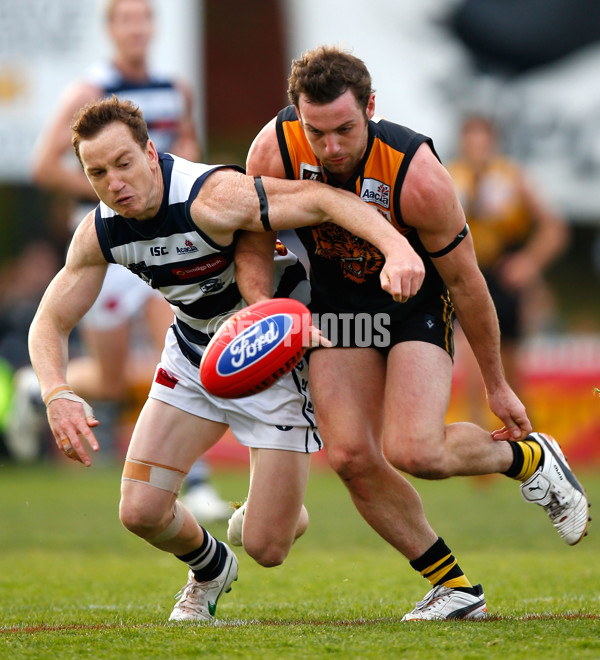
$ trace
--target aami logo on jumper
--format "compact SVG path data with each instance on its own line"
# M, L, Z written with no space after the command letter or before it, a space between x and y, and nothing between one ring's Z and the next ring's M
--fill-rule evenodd
M216 366L218 374L222 376L234 375L255 364L280 345L292 330L293 320L289 314L275 314L254 323L242 332L229 343L218 358Z
M364 201L374 203L388 209L390 208L390 199L391 187L387 184L375 179L364 179L361 190L361 197Z

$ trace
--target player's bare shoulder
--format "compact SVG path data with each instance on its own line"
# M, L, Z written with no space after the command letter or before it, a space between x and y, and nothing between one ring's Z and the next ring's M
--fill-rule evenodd
M409 165L403 185L400 198L402 217L406 223L420 231L444 233L450 226L450 233L455 224L465 223L454 185L449 173L435 155L427 143L423 143L417 150Z
M67 254L67 266L85 266L106 265L107 262L102 252L98 238L95 223L95 211L90 211L84 218L78 226L75 232Z
M274 118L264 126L255 138L248 152L246 167L248 174L254 176L262 175L280 178L286 177L283 161L279 147L276 130L276 118Z

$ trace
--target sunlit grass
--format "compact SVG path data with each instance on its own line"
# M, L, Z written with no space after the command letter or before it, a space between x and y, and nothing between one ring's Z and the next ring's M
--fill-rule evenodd
M306 500L312 519L307 533L294 547L283 567L262 569L239 549L240 576L232 591L220 600L215 626L166 623L177 591L185 580L186 566L128 534L117 520L120 468L85 469L59 463L26 468L0 466L0 495L3 506L0 533L0 591L2 598L0 656L15 658L200 658L289 658L328 657L351 658L600 658L600 573L597 568L600 546L593 522L589 537L571 549L557 536L542 510L521 500L516 483L501 477L487 482L460 478L442 482L414 481L422 495L430 522L452 549L471 581L484 584L490 617L486 622L400 623L400 619L428 589L428 584L410 568L408 562L378 537L356 513L341 482L325 468L313 469ZM215 472L215 484L225 499L242 500L247 488L247 472ZM588 471L581 476L592 502L600 500L600 476ZM208 527L218 538L225 538L224 522Z

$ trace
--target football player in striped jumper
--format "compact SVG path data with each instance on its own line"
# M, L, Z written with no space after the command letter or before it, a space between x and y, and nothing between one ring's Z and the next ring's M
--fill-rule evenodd
M229 426L239 442L251 449L251 471L243 534L244 549L264 567L282 563L295 539L305 531L308 520L303 503L311 453L321 448L308 390L305 361L266 391L237 401L211 396L200 383L198 365L203 349L221 320L247 304L273 297L273 279L254 272L255 249L245 250L239 231L269 233L268 256L272 265L276 230L332 220L377 246L386 257L380 283L395 299L404 300L419 289L424 273L421 260L398 232L377 212L355 196L315 182L296 182L248 177L236 167L199 164L156 151L139 108L115 97L90 103L73 119L73 147L101 203L78 225L65 264L48 287L30 330L30 355L46 404L50 426L59 450L72 459L91 466L89 451L100 449L93 430L98 424L86 402L67 384L68 336L99 294L109 262L129 269L169 300L174 316L146 403L135 426L123 470L120 518L126 528L161 550L172 553L189 567L188 580L172 613L171 620L205 621L213 619L218 598L230 588L237 575L237 559L229 547L213 538L177 499L182 481L196 459L216 443ZM316 330L311 342L328 344ZM243 300L239 288L250 292Z
M107 0L105 8L106 28L113 52L109 61L96 63L88 68L81 80L74 81L64 90L56 109L39 141L33 160L33 179L40 186L75 198L72 231L97 202L97 197L72 152L70 123L74 113L91 100L115 95L132 101L142 110L152 140L159 152L168 152L195 162L202 157L194 120L193 92L188 82L159 74L150 63L150 50L156 30L156 20L150 0ZM115 434L114 424L108 424L109 419L116 416L131 387L151 380L150 360L139 359L131 349L131 338L137 318L144 318L149 339L148 346L159 355L172 314L162 296L129 271L110 264L101 293L78 327L86 353L71 360L68 378L81 395L94 401L101 413L105 450ZM183 498L198 520L205 523L229 517L231 511L229 505L221 499L209 481L209 468L206 462L199 460L184 483ZM27 380L24 372L18 376L17 383ZM32 413L30 405L24 414Z

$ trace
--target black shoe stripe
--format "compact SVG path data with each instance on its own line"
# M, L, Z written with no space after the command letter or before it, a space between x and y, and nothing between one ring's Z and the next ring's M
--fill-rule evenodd
M485 599L480 599L480 600L473 604L468 605L451 613L446 619L461 619L466 617L467 615L485 605Z

